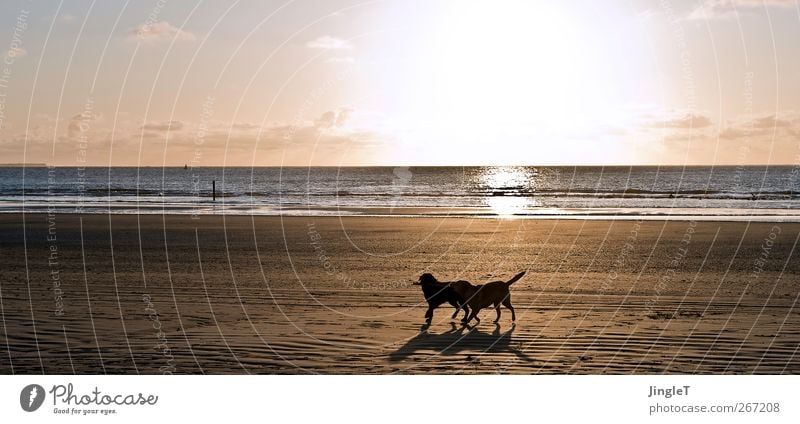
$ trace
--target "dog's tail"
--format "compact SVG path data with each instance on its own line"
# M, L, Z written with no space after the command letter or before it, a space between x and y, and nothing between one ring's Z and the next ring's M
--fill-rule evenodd
M524 276L526 272L524 271L516 275L505 283L510 286L512 284L520 279Z

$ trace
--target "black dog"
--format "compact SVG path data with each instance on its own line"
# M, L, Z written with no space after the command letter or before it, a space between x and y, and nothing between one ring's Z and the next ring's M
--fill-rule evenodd
M439 282L431 273L426 273L421 275L418 282L413 285L420 285L429 307L425 315L426 320L426 324L430 324L433 316L434 309L447 302L457 309L450 319L455 319L460 309L465 311L463 322L469 314L469 308L463 298L451 287L449 282Z

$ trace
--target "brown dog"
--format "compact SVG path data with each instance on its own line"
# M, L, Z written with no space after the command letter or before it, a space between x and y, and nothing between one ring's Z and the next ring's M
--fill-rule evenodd
M501 315L500 306L501 304L509 309L512 314L512 321L515 321L515 312L511 302L509 286L524 276L525 272L523 271L507 281L499 281L491 282L481 285L474 285L465 281L458 281L450 284L453 288L465 301L471 312L465 323L468 323L474 318L479 324L480 320L477 316L478 312L482 309L493 305L496 310L497 315L495 323L499 321Z

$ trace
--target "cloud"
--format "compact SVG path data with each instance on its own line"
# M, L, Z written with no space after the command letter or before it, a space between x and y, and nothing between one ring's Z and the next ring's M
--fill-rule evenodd
M313 40L306 42L306 47L314 49L335 50L352 49L353 47L352 43L347 40L342 39L333 37L328 35L325 35Z
M368 113L343 107L330 110L315 116L299 117L292 121L257 123L245 121L232 122L219 120L199 121L143 121L141 117L125 115L117 117L115 122L105 122L101 115L90 110L67 119L60 125L56 120L41 116L41 125L33 125L24 133L8 133L0 137L0 155L10 162L23 161L22 152L27 150L28 158L42 158L49 163L64 165L80 165L117 166L144 164L157 164L180 165L191 163L195 166L250 165L278 165L282 163L305 163L311 158L313 164L336 165L343 158L365 164L372 158L383 153L392 143L389 133L376 126ZM82 152L80 145L91 147Z
M68 13L66 13L57 17L57 21L66 23L70 23L76 20L78 18L77 17Z
M82 113L78 114L71 117L67 127L67 138L75 138L86 135L88 133L93 130L95 122L101 119L103 115L95 113L90 110L87 110Z
M644 127L655 128L686 129L694 129L705 128L714 124L707 116L696 114L686 114L682 116L670 117L661 119L651 120L645 123Z
M728 140L734 140L747 137L751 135L752 131L745 129L732 127L728 127L720 132L719 135L720 138Z
M723 165L738 165L748 163L761 163L780 164L795 163L800 157L800 111L784 110L730 118L717 116L708 112L691 113L668 111L653 108L640 115L629 118L631 134L616 136L617 142L634 152L633 159L638 162L647 157L645 163L700 165L713 163Z
M338 128L344 126L347 122L353 110L349 108L343 108L333 111L328 111L324 113L318 118L315 121L316 126L323 129L334 128Z
M791 7L796 4L796 0L707 0L691 12L687 19L692 20L704 20L732 18L738 13L750 12L769 7Z
M139 127L143 130L148 131L164 132L169 131L179 131L184 128L184 124L180 121L167 121L163 122L156 122L146 123Z
M768 116L757 118L752 121L751 125L756 128L769 128L788 127L793 124L788 120L779 118L775 115Z
M765 137L769 137L775 134L783 134L794 135L800 128L800 113L790 111L783 112L779 115L768 115L759 117L742 119L731 123L723 130L719 134L720 138L728 140L734 140L752 137L758 138Z
M249 122L235 122L215 121L200 123L169 121L148 123L139 127L143 131L130 134L128 138L138 140L142 137L148 139L148 143L166 140L165 134L169 131L169 149L193 151L199 149L216 152L222 150L245 153L256 149L260 152L267 151L277 151L296 152L316 148L336 150L344 146L354 146L379 145L386 137L371 127L369 123L356 120L356 111L351 108L343 107L327 111L312 119L298 119L292 122L275 122L263 125Z
M152 24L144 23L130 30L128 36L128 41L154 41L175 39L185 41L191 41L195 40L195 36L191 33L177 28L165 21L161 21Z
M258 129L261 127L259 124L247 122L239 122L231 124L231 128L239 130L249 130Z
M651 129L659 129L668 131L659 138L666 140L706 139L710 140L719 139L735 141L750 140L768 140L776 136L790 136L800 129L800 112L788 110L772 114L743 116L726 122L718 132L714 123L707 115L697 114L687 114L679 116L659 115L647 115L640 119L642 123L639 127L644 130Z
M28 53L26 49L20 47L16 47L8 50L3 54L3 58L8 58L9 60L13 60L15 59L24 57L28 55Z

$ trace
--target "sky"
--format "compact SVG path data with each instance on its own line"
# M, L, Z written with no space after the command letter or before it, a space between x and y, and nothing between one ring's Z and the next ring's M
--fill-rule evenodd
M183 166L534 165L709 165L800 164L800 6L796 0L633 0L620 1L452 0L355 0L131 1L111 0L53 1L5 0L0 7L0 163L44 163L60 166Z

